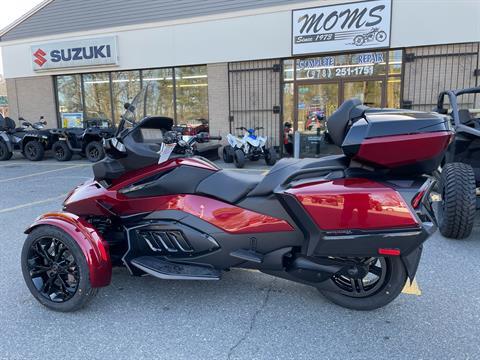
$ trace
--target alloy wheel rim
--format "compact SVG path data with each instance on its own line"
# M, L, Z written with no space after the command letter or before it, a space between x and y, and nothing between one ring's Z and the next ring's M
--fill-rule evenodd
M355 278L344 275L336 275L332 277L333 283L339 288L341 293L349 297L362 298L368 297L378 292L385 284L388 280L389 272L389 266L385 258L381 257L382 258L354 258L358 265L367 267L367 274L362 278Z
M64 157L64 153L63 148L59 147L56 149L56 153L57 157L62 158Z
M97 148L92 148L90 151L90 157L94 159L97 159L99 155L99 152Z
M80 280L80 270L75 258L67 246L61 240L51 237L42 237L34 242L31 246L28 253L27 260L28 271L32 282L37 291L45 298L53 302L60 303L70 300L75 294L78 289Z
M37 152L36 153L36 149L33 146L29 145L27 145L27 150L26 148L27 154L31 157L35 157Z

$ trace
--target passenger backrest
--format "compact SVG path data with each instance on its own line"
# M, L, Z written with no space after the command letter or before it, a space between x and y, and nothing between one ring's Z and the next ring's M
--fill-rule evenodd
M347 126L352 117L352 113L354 109L358 106L362 104L361 100L355 98L345 101L327 120L327 126L328 132L330 136L333 141L337 146L341 146L344 140L346 134Z

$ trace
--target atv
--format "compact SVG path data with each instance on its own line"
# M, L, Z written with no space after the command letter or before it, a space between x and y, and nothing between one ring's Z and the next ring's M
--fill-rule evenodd
M69 161L75 153L85 157L92 162L96 162L102 160L105 155L103 148L103 140L112 137L115 131L110 122L105 120L99 121L86 121L83 128L71 128L53 129L51 132L55 139L52 148L56 160L61 161Z
M14 151L20 151L27 160L34 161L39 161L43 159L45 151L50 150L52 146L52 141L53 137L49 130L43 128L46 124L42 115L39 122L32 123L24 120L21 116L18 120L22 121L22 126L17 128L14 120L8 117L4 118L0 113L0 161L9 160L12 156Z
M272 166L276 163L277 158L277 154L273 148L269 148L266 146L267 138L255 135L255 131L263 129L263 127L259 127L248 129L244 127L239 127L235 129L245 131L243 138L233 136L232 134L227 134L227 140L229 144L224 147L222 151L223 155L223 159L225 163L234 163L237 168L243 168L247 158L251 161L257 161L263 157L267 165Z
M439 95L437 105L434 111L443 115L448 115L455 130L455 136L443 158L437 173L438 181L437 193L441 201L437 217L441 233L446 237L456 239L462 239L468 237L472 232L476 210L480 207L480 203L477 197L480 193L480 87L459 90L452 90L444 91Z

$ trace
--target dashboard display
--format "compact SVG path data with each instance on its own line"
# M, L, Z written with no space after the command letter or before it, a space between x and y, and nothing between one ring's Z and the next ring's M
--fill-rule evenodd
M163 140L163 133L161 129L149 128L141 128L140 131L144 142L150 142L161 143Z

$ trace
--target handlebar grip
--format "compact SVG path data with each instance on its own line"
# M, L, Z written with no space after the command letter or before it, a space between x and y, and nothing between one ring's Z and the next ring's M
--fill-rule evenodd
M220 136L209 136L209 140L222 140L222 137Z

